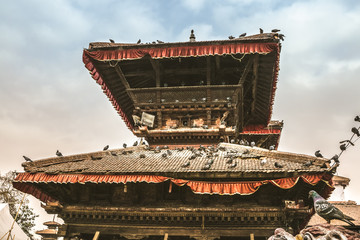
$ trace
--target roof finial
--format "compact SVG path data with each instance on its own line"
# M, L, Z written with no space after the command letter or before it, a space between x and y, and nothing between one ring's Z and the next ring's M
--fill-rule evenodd
M194 30L191 30L191 33L189 39L190 37L190 42L195 42L196 40L195 39Z

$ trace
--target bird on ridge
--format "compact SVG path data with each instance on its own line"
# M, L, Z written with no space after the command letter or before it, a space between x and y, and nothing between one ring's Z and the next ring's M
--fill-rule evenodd
M260 34L264 34L262 33L264 32L262 28L259 28L260 32Z
M356 116L354 119L354 121L360 122L360 116Z
M56 154L58 157L62 157L63 156L61 152L58 150L57 149Z
M323 218L324 218L329 224L332 219L337 219L347 223L352 226L356 225L350 221L354 221L355 220L351 217L346 215L341 211L330 203L328 202L315 191L311 190L309 193L309 198L312 197L314 205L314 208L316 212L319 216Z
M337 163L339 163L339 157L336 153L330 160L333 160Z
M283 168L283 166L277 162L275 162L274 165L276 168Z
M278 29L272 29L271 32L276 33L281 31Z
M123 145L123 148L126 148L127 146L127 144L125 142Z
M109 145L106 145L103 149L103 151L105 151L109 149Z
M33 162L32 161L29 157L25 156L22 157L26 160L25 161L29 162Z
M239 38L247 36L246 35L246 33L243 33L239 35Z
M110 39L108 40L112 43L114 43L116 42L112 39Z
M164 42L160 40L156 40L158 44L159 43L164 43Z
M137 44L140 44L141 43L141 39L140 38L137 42Z
M230 40L235 38L235 37L231 35L228 37Z
M318 157L323 158L323 156L320 152L320 150L318 150L315 152L315 156Z

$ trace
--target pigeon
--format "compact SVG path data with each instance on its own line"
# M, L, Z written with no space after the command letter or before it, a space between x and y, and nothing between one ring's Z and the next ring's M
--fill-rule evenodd
M243 33L239 35L239 38L247 36L246 35L246 33Z
M241 145L245 145L245 141L244 140L240 140L239 144Z
M262 33L264 32L262 28L259 28L260 32L260 34L264 34Z
M356 116L354 119L354 121L360 122L360 116Z
M169 148L166 144L165 146L164 144L163 149L169 149Z
M357 135L357 137L360 137L360 133L358 129L355 127L354 126L351 130L353 133Z
M231 164L233 162L233 158L231 157L230 159L226 161L227 164Z
M156 44L156 42L154 41L152 41L152 44Z
M123 148L126 148L127 146L127 144L125 142L123 145Z
M207 170L211 168L211 165L209 164L205 164L202 168L201 170Z
M133 146L137 146L138 145L138 141L135 141L133 144Z
M284 40L285 35L283 34L278 34L279 40L280 38L283 42Z
M346 149L347 148L345 143L341 145L340 146L341 151L345 151Z
M266 158L264 159L262 159L260 163L261 166L262 164L262 166L266 164L267 160Z
M237 166L237 162L235 162L231 164L228 168L235 168Z
M310 160L308 161L302 165L306 166L304 167L309 167L313 164L314 160Z
M112 43L114 43L116 42L112 39L110 39L108 40Z
M336 153L330 160L333 160L337 163L339 163L339 157Z
M56 154L58 157L62 157L63 156L61 152L58 150L57 149Z
M163 158L167 158L167 154L165 153L163 153L162 156Z
M106 145L103 149L103 151L105 151L109 149L109 145Z
M141 39L140 38L137 42L137 44L140 44L141 43Z
M315 156L318 157L323 158L323 156L320 152L320 150L318 150L315 152Z
M22 157L26 160L25 161L29 162L33 162L32 161L29 157L25 156Z
M168 149L167 151L167 155L171 156L172 154L172 152Z
M274 165L276 168L283 168L283 166L277 162L275 162Z
M228 37L230 40L236 38L231 35Z
M250 144L251 147L255 147L255 145L256 145L254 141L253 140Z
M113 156L117 156L116 152L111 152L112 157Z
M146 157L145 154L140 154L139 157L141 158L145 158Z
M190 161L189 161L184 164L180 166L182 167L186 167L190 166Z
M271 32L276 33L281 31L278 29L272 29Z
M160 40L156 40L158 44L159 43L164 43L164 42Z
M314 204L314 208L316 212L319 216L323 218L324 218L329 224L332 219L337 219L347 223L352 226L356 225L350 221L354 221L355 220L351 217L346 215L337 208L320 196L316 191L312 190L309 193L309 198L312 197Z

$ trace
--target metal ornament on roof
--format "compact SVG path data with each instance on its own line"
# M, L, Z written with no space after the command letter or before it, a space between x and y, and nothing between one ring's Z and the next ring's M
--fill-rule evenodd
M143 125L145 125L149 127L153 127L154 122L155 118L155 115L147 114L149 113L142 112L141 123Z

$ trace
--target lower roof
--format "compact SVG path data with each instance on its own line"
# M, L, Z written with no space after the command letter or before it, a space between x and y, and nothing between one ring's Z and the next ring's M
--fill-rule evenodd
M126 174L134 175L137 174L147 174L181 178L245 178L247 177L252 178L293 176L309 173L326 173L329 167L327 159L304 155L241 145L226 143L222 143L217 146L211 146L195 148L194 147L171 149L157 147L153 148L143 145L128 148L114 149L103 151L59 157L55 157L29 162L22 163L26 172L35 173L43 173L55 175L64 174ZM205 167L208 163L209 167Z

